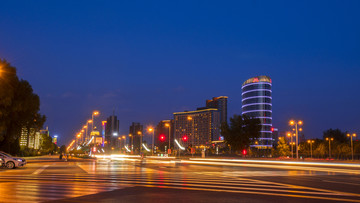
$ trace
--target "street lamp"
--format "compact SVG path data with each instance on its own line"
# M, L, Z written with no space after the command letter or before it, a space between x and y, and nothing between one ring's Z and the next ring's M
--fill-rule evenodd
M303 130L301 129L303 128L299 128L298 130L298 126L302 126L303 125L303 121L299 120L299 121L290 120L292 121L289 122L290 126L295 126L296 143L296 156L297 160L299 158L298 155L298 132Z
M84 140L86 136L87 138L87 128L88 128L87 124L83 126L83 129L85 129L85 136L83 136L83 141L86 141Z
M125 148L126 140L126 136L124 135L123 134L122 139L124 139L123 146L123 148Z
M188 121L192 121L192 134L191 132L192 136L191 135L192 138L192 148L194 148L194 138L195 140L194 131L194 119L190 116L188 116L187 119ZM191 149L191 152L193 158L193 152L192 154L193 149Z
M91 124L92 122L92 127L91 132L93 130L94 118L94 116L99 115L99 111L93 111L92 116L92 120Z
M152 133L152 154L153 156L154 146L154 129L151 127L149 127L148 130L148 132Z
M140 149L139 154L141 154L142 148L142 133L143 132L139 131L137 133L140 137L140 142L139 151Z
M307 142L310 144L311 157L312 159L312 144L316 141L312 140L308 140Z
M293 145L291 143L293 142L292 139L293 135L292 137L292 133L288 132L290 133L287 133L287 136L290 137L291 152L291 156L293 160Z
M352 162L354 160L354 156L353 145L353 137L356 137L356 135L354 132L352 135L348 133L347 136L348 137L350 137L351 141L351 146L352 158Z
M171 145L170 147L171 133L171 125L169 123L165 123L165 127L168 127L169 129L169 136L168 137L169 141L168 139L169 144L169 148L168 149L170 150Z
M334 138L326 138L326 141L329 141L329 159L331 159L331 146L330 142L334 140Z
M129 139L131 136L131 151L133 154L133 138L132 134L129 134Z

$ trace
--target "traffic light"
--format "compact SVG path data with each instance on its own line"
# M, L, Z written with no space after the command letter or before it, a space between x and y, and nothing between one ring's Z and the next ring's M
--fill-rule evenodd
M242 152L243 155L246 155L247 154L247 150L245 149L243 149Z
M160 135L160 137L159 138L161 142L165 141L165 136L164 135Z
M274 127L271 127L271 131L274 132Z
M185 134L182 138L183 141L187 141L188 140L188 136L186 135Z

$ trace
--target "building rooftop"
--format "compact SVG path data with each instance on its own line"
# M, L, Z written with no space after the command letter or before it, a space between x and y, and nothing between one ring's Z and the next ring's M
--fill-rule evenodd
M272 81L270 77L268 76L256 76L258 77L254 77L247 80L242 84L242 86L252 83L265 82L272 83Z

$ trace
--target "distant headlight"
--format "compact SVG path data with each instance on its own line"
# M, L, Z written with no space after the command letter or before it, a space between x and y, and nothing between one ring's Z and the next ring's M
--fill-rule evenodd
M22 162L22 159L18 159L17 161Z

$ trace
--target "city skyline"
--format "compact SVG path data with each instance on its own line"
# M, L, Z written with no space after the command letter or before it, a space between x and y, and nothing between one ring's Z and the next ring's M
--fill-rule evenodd
M172 113L197 108L206 99L222 95L228 96L228 117L241 113L241 85L246 79L259 75L269 75L273 80L273 125L281 131L288 130L288 119L300 119L304 121L304 133L307 138L321 138L322 132L330 128L338 128L344 131L359 132L359 110L355 108L360 101L360 95L353 94L360 82L357 78L360 72L359 62L360 32L358 7L360 3L354 0L340 5L334 1L302 2L231 2L227 5L208 4L185 2L180 4L167 2L155 3L109 3L105 5L62 2L48 2L38 6L24 1L21 5L6 1L0 9L1 14L0 25L6 28L0 34L0 58L4 58L17 68L20 78L28 80L41 100L41 113L48 117L46 124L52 135L58 134L59 144L68 144L93 110L102 112L96 120L100 122L112 114L114 108L120 122L120 133L125 135L132 122L155 126L159 121L172 118Z

